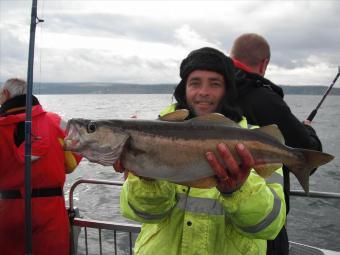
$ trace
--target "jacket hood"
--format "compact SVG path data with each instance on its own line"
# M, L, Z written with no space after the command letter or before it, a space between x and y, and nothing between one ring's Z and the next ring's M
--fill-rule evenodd
M244 70L238 68L237 67L235 76L236 86L240 97L242 97L247 94L252 90L256 88L262 87L266 87L270 89L281 97L283 98L284 97L284 93L281 87L278 86L273 83L269 80L257 74L244 71Z

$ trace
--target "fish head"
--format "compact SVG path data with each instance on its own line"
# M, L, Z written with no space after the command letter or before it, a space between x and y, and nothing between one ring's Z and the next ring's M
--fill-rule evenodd
M92 162L98 163L106 166L111 165L119 158L123 150L129 135L109 121L97 121L85 119L72 119L68 121L66 129L66 136L64 140L64 149L70 151L77 152Z

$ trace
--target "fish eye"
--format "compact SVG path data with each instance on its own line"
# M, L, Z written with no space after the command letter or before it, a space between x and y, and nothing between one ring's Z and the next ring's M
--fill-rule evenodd
M94 122L90 122L87 127L87 131L88 133L92 133L96 131L96 126Z

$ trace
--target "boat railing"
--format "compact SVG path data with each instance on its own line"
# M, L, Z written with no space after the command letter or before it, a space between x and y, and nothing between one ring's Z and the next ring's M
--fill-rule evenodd
M329 192L311 191L307 194L304 191L300 190L290 190L290 196L308 197L311 198L330 198L340 199L340 193Z
M133 240L132 233L138 234L141 228L140 224L122 223L124 224L111 221L104 221L89 219L82 218L79 213L76 207L74 207L74 192L77 187L81 184L111 185L112 186L122 186L124 182L115 181L111 181L88 179L81 179L72 184L69 193L69 211L71 227L72 231L71 238L71 254L77 254L78 238L81 228L85 229L84 230L85 250L86 255L90 254L89 253L89 245L88 230L89 228L98 230L98 243L99 247L98 254L102 255L103 253L102 230L109 230L113 231L114 246L113 250L113 254L118 255L117 242L117 232L120 232L128 234L129 243L128 244L128 254L133 255L132 247L133 249Z
M72 230L72 235L71 250L72 254L77 254L78 238L79 233L81 228L85 229L84 230L85 250L86 255L90 253L88 249L89 245L88 235L87 233L89 228L98 230L98 241L99 249L98 254L103 255L102 238L102 230L108 230L113 231L114 241L114 249L113 254L118 255L117 244L117 232L121 232L127 234L129 238L128 251L126 254L132 255L134 242L133 239L132 234L138 234L141 228L139 224L123 223L119 223L111 221L103 221L97 220L87 219L80 217L76 207L74 207L74 192L77 187L81 184L109 185L114 186L122 186L124 182L118 181L112 181L89 179L81 179L72 184L69 194L69 205L70 219ZM291 190L290 193L291 196L296 196L314 198L319 198L340 199L340 193L312 191L311 190L307 196L302 190ZM298 254L304 254L300 249ZM317 254L324 254L322 253L314 253Z

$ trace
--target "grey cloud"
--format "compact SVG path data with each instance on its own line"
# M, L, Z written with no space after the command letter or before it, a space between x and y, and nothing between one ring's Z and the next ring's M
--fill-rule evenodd
M331 67L336 66L340 64L340 37L339 33L340 21L339 15L340 9L340 5L335 1L320 2L320 8L309 8L309 3L299 3L299 10L301 10L298 16L288 14L284 16L273 17L260 24L261 26L256 29L256 25L252 25L253 20L250 14L244 16L249 25L239 24L230 25L230 20L218 28L209 32L211 36L214 32L216 40L222 42L222 48L229 52L233 41L236 37L245 32L254 32L262 35L270 42L272 53L271 63L285 69L294 69L300 67L306 67L312 65L308 58L315 55L320 61ZM221 31L220 35L216 34L216 30Z
M167 64L172 62L170 60L163 63L157 60L146 60L135 56L129 57L124 57L112 54L113 53L101 50L94 51L90 50L77 49L70 51L57 51L52 54L50 49L46 50L45 54L53 57L44 60L43 77L41 78L45 81L56 81L79 82L83 81L94 82L121 82L142 83L146 83L157 80L162 83L166 83L175 80L174 73L178 69L172 70L174 69ZM48 77L44 75L48 73Z
M334 64L340 60L340 38L334 27L329 26L325 26L320 29L309 29L305 27L300 27L299 30L304 32L294 31L290 31L289 33L285 33L286 29L281 29L276 31L272 31L268 39L271 43L272 49L273 63L289 68L294 68L304 63L308 63L307 61L308 57L314 55L327 62Z
M170 24L166 22L158 21L140 16L132 16L112 14L59 14L50 16L46 21L45 24L47 31L57 33L67 33L72 34L76 31L77 35L113 37L122 36L132 39L147 41L151 41L171 43L173 40L173 35L172 31L176 28L177 24Z
M28 59L27 61L28 53L28 48L26 44L18 39L11 31L11 26L7 30L3 28L0 29L0 81L4 81L11 77L18 77L25 78L26 74Z
M6 58L11 58L16 60L20 60L24 58L27 58L27 45L26 43L19 40L16 35L11 32L11 27L10 27L6 29L0 29L0 33L1 37L0 39L1 45L2 45L6 44L6 48L1 48L1 52L0 55L1 59Z
M316 56L322 62L330 67L340 65L340 37L339 33L340 21L339 15L340 11L340 4L336 1L320 1L320 9L313 1L309 2L303 1L296 3L296 10L300 10L299 14L282 11L286 15L266 15L266 7L275 5L281 6L277 1L270 3L263 1L254 3L248 2L238 9L239 16L235 20L225 16L225 21L208 18L202 22L201 18L193 16L184 20L170 21L135 15L99 14L69 13L71 12L60 13L46 12L44 16L45 21L42 32L65 33L88 36L99 36L115 38L122 37L148 42L159 42L172 45L179 43L175 36L175 30L186 24L198 34L228 54L233 41L240 34L246 32L255 32L264 35L271 44L272 52L272 58L271 63L285 69L292 69L309 66L315 64L307 60L312 56ZM84 74L84 79L119 80L136 80L138 76L151 75L169 80L178 72L169 67L172 60L160 61L141 59L137 57L125 58L101 51L75 50L71 52L46 50L45 55L51 56L48 68L56 79L60 79L67 68ZM27 45L23 45L6 26L7 31L1 30L1 39L7 50L1 50L1 66L5 60L14 64L22 59L26 65L27 51ZM95 74L90 74L87 70L93 70ZM264 15L258 19L261 11ZM67 79L78 79L73 77ZM174 66L178 66L177 61Z
M273 22L274 25L268 28L266 32L267 38L271 44L272 50L272 63L285 68L292 69L301 66L307 66L311 64L307 59L311 56L317 56L322 61L331 65L339 64L340 58L340 38L339 33L340 21L339 14L340 6L334 2L325 2L330 4L324 8L316 9L311 10L307 8L297 17L290 17L278 19ZM324 7L322 4L320 7Z

